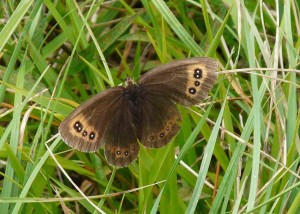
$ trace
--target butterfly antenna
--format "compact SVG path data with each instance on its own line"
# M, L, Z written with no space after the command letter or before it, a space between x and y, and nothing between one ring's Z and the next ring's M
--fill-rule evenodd
M142 59L144 58L148 51L149 46L150 48L151 43L148 43L148 44L143 51L140 57L139 58L138 63L135 64L132 70L133 71L134 71L137 65L140 64Z

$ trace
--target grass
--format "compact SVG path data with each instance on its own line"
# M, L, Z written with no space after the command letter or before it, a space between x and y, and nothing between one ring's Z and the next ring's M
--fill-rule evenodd
M99 1L77 2L68 0L63 2L41 1L3 1L1 12L0 39L0 164L0 213L66 213L70 211L76 213L185 213L298 213L300 206L300 157L300 93L299 58L300 36L300 4L296 1L247 1L237 5L237 1L163 1L159 0L145 1ZM121 84L128 74L136 79L143 73L163 63L194 56L208 56L218 60L220 68L218 79L208 99L200 105L189 108L178 106L183 118L179 134L165 147L153 150L142 147L138 159L127 168L115 169L106 163L102 149L95 153L83 153L70 149L57 134L58 124L79 104L108 87Z

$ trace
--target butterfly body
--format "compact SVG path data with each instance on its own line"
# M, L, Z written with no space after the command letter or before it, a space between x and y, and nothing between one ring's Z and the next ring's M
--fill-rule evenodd
M126 81L126 87L124 87L123 96L127 97L128 101L132 103L133 104L138 105L139 97L142 96L140 95L146 91L140 86L135 83L134 82L131 78L128 78Z
M60 125L59 130L62 137L67 144L81 151L88 152L92 152L98 150L100 146L104 145L106 159L111 164L120 167L128 166L137 156L139 151L139 142L145 146L151 148L158 148L165 145L178 133L181 116L175 104L178 103L187 106L196 104L206 97L214 83L217 75L216 73L217 65L216 61L209 58L197 58L180 60L164 65L158 67L144 74L136 84L130 77L126 81L125 87L119 86L108 89L96 95L73 111Z

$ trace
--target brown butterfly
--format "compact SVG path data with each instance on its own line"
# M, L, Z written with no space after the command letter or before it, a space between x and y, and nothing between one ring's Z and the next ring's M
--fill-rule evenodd
M125 167L138 157L139 147L138 142L149 148L158 148L164 146L176 135L179 130L178 124L181 120L181 116L175 104L177 103L187 106L195 105L205 98L211 89L216 79L217 75L216 71L218 67L218 63L211 58L195 57L176 61L160 66L149 71L140 78L136 84L128 77L124 86L119 86L108 89L94 96L74 110L59 126L59 131L61 136L66 143L77 150L85 152L93 152L98 150L100 146L105 146L105 155L108 163L118 167Z

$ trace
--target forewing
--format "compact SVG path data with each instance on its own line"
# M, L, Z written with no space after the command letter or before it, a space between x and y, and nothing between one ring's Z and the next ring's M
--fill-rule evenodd
M166 97L172 100L177 103L187 106L198 104L202 100L207 97L208 94L216 80L217 74L216 72L218 65L216 61L210 58L202 57L197 57L175 61L174 62L157 67L143 75L137 83L146 89L146 90L150 91L158 96Z
M117 106L119 105L124 87L114 87L96 95L81 105L77 108L60 124L59 128L59 132L63 140L70 146L80 151L87 152L92 152L98 150L103 144L103 139L105 135L107 128L107 124L111 119L111 115L121 106Z

